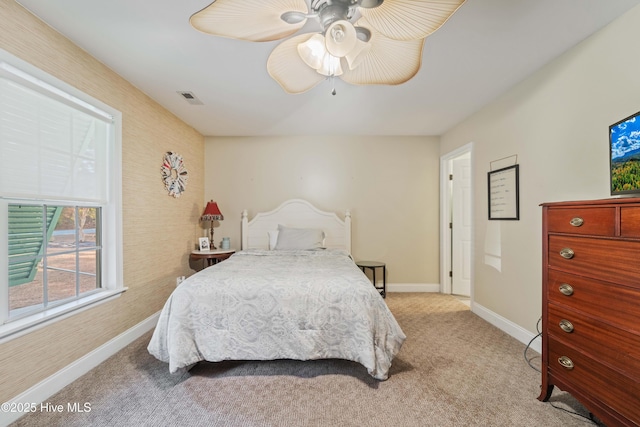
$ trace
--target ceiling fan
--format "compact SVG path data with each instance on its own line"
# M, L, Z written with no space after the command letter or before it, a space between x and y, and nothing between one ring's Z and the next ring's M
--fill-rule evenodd
M451 15L463 4L465 0L217 0L191 16L190 23L194 28L205 33L224 37L257 42L280 40L293 35L299 31L309 22L312 31L293 36L276 46L268 58L267 69L271 77L278 82L286 92L295 94L306 92L328 78L338 77L350 84L379 84L396 85L406 82L418 72L421 64L422 50L425 38L442 26Z

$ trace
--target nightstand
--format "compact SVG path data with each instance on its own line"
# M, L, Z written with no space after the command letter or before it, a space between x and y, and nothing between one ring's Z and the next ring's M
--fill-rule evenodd
M222 261L228 258L235 253L235 249L219 249L217 250L209 250L205 251L195 250L191 252L190 257L191 260L205 260L208 267Z
M381 262L375 261L359 261L355 264L363 270L361 271L365 272L365 269L370 269L372 272L372 282L375 288L380 291L381 296L386 299L386 264ZM376 276L376 269L381 267L382 271L382 287L377 287Z

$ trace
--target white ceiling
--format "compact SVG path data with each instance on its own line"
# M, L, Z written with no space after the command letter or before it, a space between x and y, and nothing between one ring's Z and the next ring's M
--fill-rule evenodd
M518 82L637 4L640 0L468 0L441 29L426 39L421 70L412 80L400 86L352 86L336 80L337 95L331 96L332 87L327 80L305 94L289 95L267 74L266 59L278 42L256 43L221 38L200 33L189 25L189 17L209 4L211 0L17 0L25 7L204 135L235 136L290 135L440 135L482 107ZM205 105L189 105L178 91L192 91Z

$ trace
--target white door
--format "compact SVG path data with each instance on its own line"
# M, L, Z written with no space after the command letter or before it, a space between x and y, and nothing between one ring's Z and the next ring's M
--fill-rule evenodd
M451 208L452 212L451 243L451 269L452 273L451 290L452 295L470 296L471 276L471 249L472 237L471 233L472 225L471 210L471 167L470 154L467 153L452 160L452 195Z

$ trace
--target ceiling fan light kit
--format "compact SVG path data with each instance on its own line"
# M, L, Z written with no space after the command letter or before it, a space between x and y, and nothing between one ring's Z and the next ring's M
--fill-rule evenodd
M420 69L424 39L443 25L466 0L309 0L272 0L217 0L190 17L190 23L195 29L211 35L258 42L286 39L275 47L267 61L267 69L270 75L286 92L295 94L306 92L328 78L340 77L346 83L362 85L378 84L397 85L405 82L412 78ZM317 24L317 31L295 35L310 19Z

